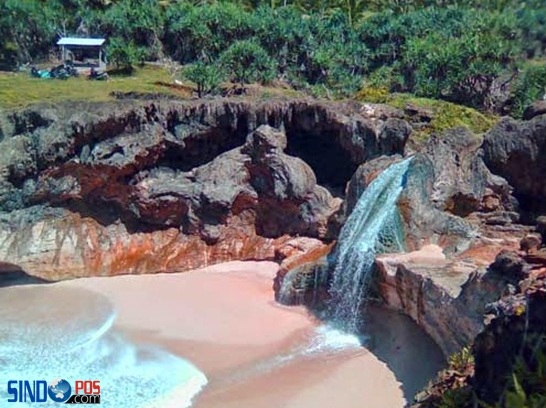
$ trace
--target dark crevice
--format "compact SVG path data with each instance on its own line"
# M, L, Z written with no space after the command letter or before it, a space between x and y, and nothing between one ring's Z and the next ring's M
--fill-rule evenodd
M35 111L28 111L21 114L15 114L11 116L14 128L13 136L19 135L32 132L39 128L46 127L50 126L53 122L53 120L48 118L43 117L41 114Z
M342 148L336 138L335 133L330 131L321 132L307 131L295 128L287 128L287 135L288 141L287 154L298 157L305 161L313 170L316 176L318 184L322 185L330 190L331 193L336 196L343 196L346 184L351 178L358 166L353 160L348 152Z
M545 214L546 210L546 201L540 199L537 195L527 194L520 193L516 190L513 195L517 200L519 205L518 208L518 213L520 214L520 218L519 222L523 224L530 225L536 225L536 219L537 217Z
M236 130L217 128L213 128L189 134L183 138L183 144L169 144L161 159L156 162L153 167L167 167L178 170L185 171L189 171L210 162L221 154L238 147L244 144L247 136L248 130L246 126L239 126Z
M0 288L4 287L20 285L34 284L47 283L48 281L30 275L20 267L16 265L5 262L0 262Z

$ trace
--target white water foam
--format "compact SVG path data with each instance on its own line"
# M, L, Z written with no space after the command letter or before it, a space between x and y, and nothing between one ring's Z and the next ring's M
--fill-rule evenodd
M324 359L336 356L338 353L347 352L355 353L367 352L363 345L366 339L337 329L329 325L321 325L312 331L307 339L303 341L297 346L281 354L276 355L270 358L254 363L246 368L241 369L222 379L216 386L225 389L245 382L249 379L268 373L294 363L303 359L310 359L319 356Z
M185 408L191 406L192 399L207 383L206 376L191 363L154 346L135 345L112 327L115 320L115 311L107 298L99 294L82 289L45 286L4 288L0 292L0 308L2 315L0 322L0 385L0 401L6 402L9 397L6 386L8 380L45 380L49 382L56 378L66 379L73 387L75 380L99 380L101 385L101 406L108 408ZM29 403L10 403L14 407L30 407L36 404ZM58 403L48 400L42 407L57 407Z

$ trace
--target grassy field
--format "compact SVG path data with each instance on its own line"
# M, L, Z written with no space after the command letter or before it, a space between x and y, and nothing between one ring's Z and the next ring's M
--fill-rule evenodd
M96 81L88 80L85 75L75 78L70 78L66 80L33 78L27 73L0 72L0 108L9 109L23 107L37 103L56 103L68 101L107 101L115 99L114 92L176 96L175 97L183 99L190 99L195 97L193 84L184 81L181 85L174 84L173 78L166 68L149 65L137 69L130 75L121 75L110 74L109 81ZM246 85L246 92L243 96L262 99L277 98L287 98L302 97L302 93L286 87L273 85L269 86L263 86L256 84ZM225 93L236 85L229 83L223 83L220 90Z
M132 75L110 75L109 81L98 81L88 80L85 75L75 78L70 78L66 80L31 78L28 73L18 73L0 72L0 107L6 109L21 107L37 103L55 103L65 101L75 101L79 100L94 101L106 101L114 99L113 92L130 92L174 95L183 98L189 98L193 95L190 86L169 86L173 81L170 74L164 68L149 66L141 68L137 68Z

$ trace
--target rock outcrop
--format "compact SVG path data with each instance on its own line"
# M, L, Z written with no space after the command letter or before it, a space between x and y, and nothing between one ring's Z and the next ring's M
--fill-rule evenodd
M411 128L403 120L367 118L358 105L340 104L329 107L320 103L301 100L256 103L246 100L215 100L207 102L152 101L32 108L7 114L2 129L4 139L0 144L0 260L7 260L30 274L48 279L127 273L148 273L188 269L235 259L274 259L285 243L298 236L324 240L332 239L330 218L342 202L330 192L338 193L361 162L383 154L401 153Z
M504 118L491 130L486 134L483 144L484 159L485 163L492 172L505 178L511 186L515 188L515 194L521 204L523 209L538 215L546 213L546 183L544 183L544 174L546 174L546 162L544 158L546 154L546 115L541 115L527 121L520 121L509 118Z
M543 380L543 361L546 351L544 340L546 336L546 259L521 252L503 250L496 258L490 268L490 272L513 283L500 299L485 306L485 327L473 340L473 347L468 348L451 360L449 368L440 372L437 378L418 397L414 408L438 408L446 406L447 401L453 401L460 407L479 405L502 406L509 407L523 405L525 400L535 406L543 406L545 391Z
M473 386L479 398L489 404L497 402L509 387L511 376L517 361L529 372L535 370L539 353L546 355L546 348L543 341L546 337L546 258L513 253L511 265L496 261L498 272L511 275L516 282L512 292L487 307L487 316L488 323L485 328L476 338L474 342L475 371ZM529 397L531 396L534 386L525 379L532 376L521 371L517 376Z
M539 100L534 102L530 105L526 107L523 113L523 119L525 120L529 120L534 118L534 117L546 114L546 100Z
M447 259L439 246L427 245L418 251L397 255L380 255L377 259L376 291L383 302L409 316L433 338L447 357L469 344L483 328L483 316L486 310L486 305L500 298L505 291L507 282L505 277L483 266L484 259Z
M480 151L481 140L464 129L455 129L433 137L423 146L423 151L414 154L404 180L403 189L397 204L402 221L408 254L378 255L376 263L374 294L385 304L410 316L437 342L447 357L469 343L481 331L486 304L497 300L513 282L504 275L497 273L493 263L497 254L503 249L518 250L520 239L532 232L533 228L518 225L518 204L512 195L512 187L502 178L492 174L483 162ZM325 290L316 284L328 285L334 265L330 265L322 252L313 263L305 263L280 273L279 280L286 279L279 292L280 301L291 304L302 301L308 304L324 298ZM348 184L345 200L340 210L332 219L345 219L355 206L358 199L374 179L392 164L403 159L401 155L391 155L370 160L360 165Z
M424 146L423 151L415 154L407 173L404 190L397 204L404 221L407 250L416 250L427 244L438 244L449 253L461 252L467 249L477 237L481 224L510 224L518 220L517 208L518 202L512 197L512 189L503 178L493 175L484 164L479 152L481 140L463 128L449 130L440 136L432 136ZM370 160L359 167L348 184L346 198L342 207L344 218L351 212L359 197L373 179L394 162L402 160L402 156L392 155Z

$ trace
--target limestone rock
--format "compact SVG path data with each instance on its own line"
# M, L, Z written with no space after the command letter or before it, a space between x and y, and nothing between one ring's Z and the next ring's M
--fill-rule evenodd
M515 187L515 194L524 210L542 212L546 211L546 183L544 183L544 174L546 174L546 162L544 158L546 154L546 116L542 115L527 121L519 121L509 118L504 118L491 130L486 135L482 146L485 163L492 172L505 178L511 186Z
M476 338L474 344L475 374L472 379L473 389L480 399L490 404L497 402L505 392L505 388L511 376L516 358L523 358L528 367L532 367L533 361L538 352L544 352L544 345L537 340L545 336L546 320L546 284L543 276L523 280L520 284L517 293L508 295L489 306L490 322Z
M546 243L546 216L542 215L544 216L541 216L537 217L536 222L537 227L536 227L538 232L541 234L542 238L542 242Z
M505 290L506 283L502 277L493 272L488 272L472 263L448 260L438 246L425 246L421 250L400 255L380 255L377 260L377 284L379 294L386 304L407 314L434 339L447 357L469 343L482 330L485 305L498 299Z
M520 249L525 252L528 253L537 251L540 247L542 243L542 240L540 236L535 234L530 234L526 236L520 241Z
M223 99L203 102L151 101L127 101L101 104L83 103L60 105L53 108L33 107L3 114L0 154L0 261L9 260L30 274L50 279L97 274L140 273L180 270L233 259L272 259L278 243L293 236L332 240L330 220L342 202L330 194L344 186L360 162L376 156L402 152L410 130L404 121L384 115L380 118L367 117L359 104L343 103L327 105L315 101L287 100L262 102Z

